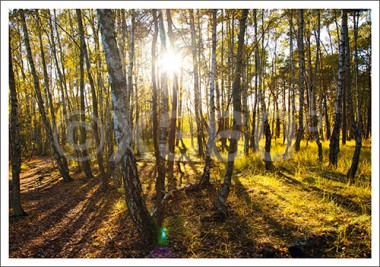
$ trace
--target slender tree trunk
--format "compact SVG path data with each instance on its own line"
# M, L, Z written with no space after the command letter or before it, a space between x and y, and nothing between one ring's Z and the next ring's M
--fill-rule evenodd
M80 60L79 64L80 70L80 110L81 108L80 118L81 122L80 133L81 138L80 139L82 149L83 165L83 169L88 179L93 177L90 163L90 159L87 148L87 143L86 130L84 126L86 125L85 116L85 102L84 89L85 85L84 78L84 67L85 47L85 42L84 37L80 36ZM82 21L81 14L81 10L76 8L77 21L80 33L84 34Z
M255 60L255 81L254 85L255 89L255 95L254 93L255 98L254 103L252 115L252 123L251 142L251 147L254 153L258 150L258 140L257 136L258 130L256 124L257 105L258 101L258 72L259 58L259 54L257 32L257 10L255 9L253 10L254 22L254 32L255 56L254 54Z
M342 122L342 93L344 89L345 85L345 75L346 71L344 66L345 58L345 38L343 38L345 31L347 27L343 25L347 22L347 14L345 10L342 10L342 25L340 42L339 51L339 59L338 80L338 84L336 92L335 109L334 122L333 131L330 137L330 144L329 163L336 166L338 162L338 155L340 150L339 147L339 142L340 130Z
M39 109L43 124L45 128L48 140L53 151L54 157L56 161L58 167L63 179L63 181L68 182L72 180L70 176L68 167L67 160L61 152L61 148L59 147L59 143L53 133L50 123L48 119L44 108L44 104L40 88L38 75L37 75L33 59L26 22L24 11L20 11L21 21L23 29L25 46L26 46L27 55L33 78L35 92L36 94Z
M127 73L127 88L128 86L127 95L128 105L130 105L130 108L129 113L131 126L133 129L133 74L134 65L135 51L135 21L136 11L133 9L131 9L131 22L130 33L129 54L128 52L129 61ZM133 138L132 139L132 143L136 146L137 141L139 140L133 140ZM136 114L138 113L137 108L135 108L136 112ZM123 24L125 24L125 19L123 19ZM137 125L137 120L136 123Z
M349 41L348 28L344 29L345 49L345 65L346 73L345 78L347 98L349 110L350 119L351 127L353 131L355 140L355 148L352 160L351 166L347 174L347 179L354 179L356 173L358 168L360 155L362 144L362 139L361 132L358 126L359 121L360 117L359 111L357 111L357 122L355 119L352 97L351 82L351 72L350 63L351 59L350 54L350 46ZM357 67L357 47L356 40L357 36L356 29L356 25L355 27L354 37L355 41L355 62ZM344 23L342 23L342 27L347 27L347 21ZM343 19L347 20L347 14L343 15ZM348 11L344 10L342 11L345 13ZM354 24L357 22L354 18ZM357 15L354 12L354 17ZM356 90L357 93L357 87Z
M264 80L265 66L265 56L263 52L261 62L259 65L260 74L259 91L259 99L261 107L262 117L262 124L265 137L264 159L266 170L273 170L273 165L270 152L271 148L271 137L272 139L269 121L269 115L266 107L265 100ZM265 10L262 10L262 35L261 37L262 51L264 51L264 34L265 36L264 27L264 14ZM270 106L270 97L269 102L268 106Z
M10 125L9 129L10 133L10 145L11 147L10 160L12 164L12 198L11 202L13 210L15 216L23 216L27 214L23 209L21 204L20 187L21 154L20 137L19 135L20 131L18 115L19 114L18 109L19 104L17 98L16 86L13 69L12 63L11 46L11 32L9 29L9 79L10 101L11 110L10 113Z
M63 118L61 119L65 119L67 114L67 109L66 105L67 105L65 97L65 91L64 78L60 67L59 64L55 42L54 30L51 17L50 11L48 11L49 20L50 34L50 41L49 41L53 56L55 65L58 75L61 94L62 104L62 112ZM61 124L62 130L62 144L66 143L66 126L64 122ZM59 38L59 36L56 37Z
M318 126L318 116L316 110L315 95L316 85L317 75L319 63L320 38L320 10L318 10L318 24L317 28L318 28L316 35L317 37L316 46L317 44L316 59L315 66L314 70L313 77L310 89L310 103L311 113L310 111L311 119L311 129L310 131L316 142L318 149L318 162L322 162L323 158L322 145L319 139Z
M165 193L165 176L166 172L165 163L165 158L167 154L167 147L168 131L167 124L169 121L169 108L168 91L168 87L167 74L165 70L161 70L161 81L160 79L161 87L160 117L159 140L159 150L161 159L160 161L161 165L158 165L158 177L156 183L156 194L155 198L156 202L156 206L158 210L157 215L159 225L163 219L163 215L164 211L160 204L163 197ZM158 23L160 35L161 44L160 53L162 57L167 53L166 46L166 36L162 11L161 8L158 12Z
M126 108L127 103L126 92L126 82L122 72L121 63L119 56L119 52L116 44L114 20L112 10L108 9L103 10L99 9L97 10L102 36L102 40L108 68L108 72L110 76L110 82L113 98L113 102L115 111L114 116L114 126L115 134L121 158L125 193L126 197L126 202L133 222L145 244L150 247L154 246L158 240L158 226L149 213L142 195L142 189L137 169L137 165L131 144L131 132L128 114Z
M99 120L98 103L96 94L95 85L91 72L91 66L88 53L87 48L85 41L84 31L83 27L82 22L81 10L77 9L77 17L79 23L80 41L81 49L84 56L85 57L87 73L90 85L92 98L93 120L92 127L94 134L96 146L96 149L100 149L96 154L100 175L102 179L104 189L108 187L108 180L104 170L102 152L102 145L99 135L99 131L98 126Z
M194 109L196 125L197 129L198 155L198 156L202 157L204 156L203 152L202 131L202 127L200 115L200 102L199 95L200 97L199 91L200 93L199 86L199 75L198 71L199 67L198 64L199 64L197 55L197 47L195 30L193 9L190 9L189 12L190 20L191 40L192 50L193 64L194 86ZM199 51L198 51L199 54L201 52Z
M206 151L205 165L202 177L199 185L206 185L210 183L210 170L212 163L211 155L212 149L216 149L215 138L216 133L215 111L215 93L214 95L215 87L216 65L216 29L217 19L216 21L217 14L217 10L213 8L212 13L212 52L211 75L210 80L209 103L210 107L209 128L209 135L207 144Z
M41 58L42 64L43 74L44 86L46 90L46 93L47 101L50 111L52 126L53 133L56 137L59 143L59 138L58 136L56 118L53 105L53 100L50 89L50 85L49 80L47 66L45 58L45 52L43 48L42 36L41 31L40 20L39 13L37 13L37 24L39 41Z
M55 27L55 31L57 35L57 42L59 50L60 59L62 74L62 78L65 91L66 98L68 106L68 110L70 111L72 110L71 103L68 92L67 84L65 67L64 62L64 54L62 49L62 45L59 37L60 35L59 31L58 30L58 23L56 14L56 10L54 8L54 15Z
M240 20L240 30L238 38L238 48L236 58L236 67L234 75L234 79L232 89L234 114L233 119L233 125L231 137L231 144L229 149L228 158L228 162L226 167L226 171L222 188L220 193L218 197L218 213L224 215L227 213L227 209L226 202L229 194L234 166L234 162L235 156L237 152L237 142L239 138L241 119L241 72L242 68L244 39L246 28L246 23L248 12L247 8L242 11L242 16Z
M299 74L299 94L300 92L299 101L299 124L296 136L295 151L299 151L300 149L300 144L304 131L303 120L304 98L304 75L305 71L304 60L304 47L303 40L304 20L303 15L305 10L301 9L299 11L299 32L298 36L299 54L300 67Z
M178 81L178 73L172 73L173 84L172 93L172 106L170 123L168 144L169 152L167 167L169 191L176 188L176 180L173 172L175 152L175 140L177 116L177 103ZM168 35L170 42L171 49L175 52L175 45L174 47L175 40L172 27L173 27L173 23L171 17L170 10L168 9L166 10L168 25Z
M242 98L243 111L243 115L244 135L244 155L247 156L248 154L250 136L249 133L249 120L248 99L248 89L249 65L249 61L247 58L247 62L245 64L244 77L243 81L244 81L243 87L244 87L242 94L243 100Z

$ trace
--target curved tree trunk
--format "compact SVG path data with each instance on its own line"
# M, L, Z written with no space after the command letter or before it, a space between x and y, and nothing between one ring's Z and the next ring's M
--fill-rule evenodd
M110 76L110 83L112 92L114 109L114 129L117 142L119 148L118 152L121 157L125 194L127 206L133 222L145 244L150 247L154 246L158 241L158 226L149 213L142 195L142 189L137 169L137 165L131 144L131 136L132 132L130 128L129 119L126 107L127 103L126 92L126 81L122 71L118 48L116 44L114 20L112 10L108 9L102 10L97 10L100 26L104 51L108 68L108 72Z

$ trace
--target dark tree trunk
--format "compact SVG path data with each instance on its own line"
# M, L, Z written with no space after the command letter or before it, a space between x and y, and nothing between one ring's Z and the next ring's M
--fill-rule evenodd
M258 43L257 32L257 10L255 9L253 10L254 22L254 29L255 56L255 81L254 85L255 89L255 97L253 109L252 114L252 122L251 143L251 147L254 153L258 150L258 143L257 132L258 132L256 124L256 120L258 97L258 75L259 55Z
M9 36L9 78L10 100L11 111L10 112L10 124L9 128L10 134L10 144L11 148L10 159L12 166L12 198L11 205L12 203L13 212L15 216L23 216L27 214L23 209L21 204L20 189L20 181L21 159L20 137L19 135L20 131L18 115L18 106L19 106L17 98L16 87L13 69L12 63L11 46L11 33Z
M299 95L300 93L299 100L299 123L296 136L295 148L295 152L300 150L300 144L304 131L303 121L304 99L304 75L305 71L304 60L304 47L303 40L304 20L303 16L304 10L300 8L299 13L299 32L298 36L299 54L299 63L300 67L299 74Z
M338 84L336 92L335 109L334 123L333 127L333 131L330 137L330 144L329 163L336 166L338 162L338 155L340 150L339 147L339 142L340 130L342 122L342 93L344 89L345 85L345 69L344 65L345 59L345 37L344 39L345 31L347 27L343 25L347 22L347 15L346 11L342 10L342 26L340 42L339 51L339 59L338 80Z
M177 117L177 103L178 81L178 73L172 73L173 77L172 76L173 81L172 96L172 106L170 124L169 132L168 145L169 153L167 166L169 191L176 188L176 180L173 172L175 152L176 127ZM176 51L174 46L175 40L172 27L173 27L173 23L171 17L169 8L166 10L168 25L168 35L170 42L171 50Z
M85 85L84 78L84 63L85 45L85 41L80 35L80 60L79 64L80 72L80 116L81 125L80 130L80 141L82 149L81 148L82 153L83 161L82 160L83 168L87 178L91 178L93 177L91 169L90 161L90 157L88 153L86 131L85 124L86 126L85 109L85 102L84 89ZM77 20L78 26L80 33L83 33L83 26L81 17L81 13L80 9L76 9Z
M352 128L355 140L355 148L352 160L351 166L347 174L347 179L354 179L356 173L358 168L360 155L362 144L362 138L360 130L357 123L360 119L360 116L358 112L357 121L355 120L353 104L352 98L351 79L351 70L350 63L351 59L350 54L350 48L348 32L348 27L344 30L345 35L343 36L345 40L345 66L346 72L345 78L347 98L348 103L351 127ZM356 25L355 28L355 55L357 55L356 36ZM346 15L342 15L344 19L347 20L347 13ZM346 22L341 26L347 27L347 21ZM348 11L344 10L342 11L345 13ZM355 56L355 61L357 64L357 60Z
M232 89L234 114L233 119L233 126L231 136L231 142L228 155L228 162L226 167L226 171L222 188L220 193L218 197L218 213L222 214L226 214L227 210L226 202L229 194L234 166L234 162L235 156L237 152L237 142L239 138L240 131L241 117L241 75L243 55L244 38L246 29L246 23L248 11L246 8L242 12L242 16L240 20L240 30L238 38L238 48L236 58L236 67L234 75L234 79Z
M96 146L96 149L101 149L97 153L96 158L97 156L97 161L99 168L100 175L102 179L104 189L108 187L108 180L104 170L102 154L102 144L99 135L98 125L99 121L98 103L95 88L95 84L91 72L91 66L88 53L87 48L85 41L84 31L83 27L82 22L81 10L77 9L77 13L79 26L80 38L80 44L82 52L85 58L86 63L87 75L89 80L91 91L92 99L93 117L92 127L94 134Z
M272 138L269 121L269 116L268 112L266 108L264 90L264 78L265 68L264 70L265 65L264 60L265 56L263 52L259 69L260 71L260 78L259 97L261 108L262 118L262 122L263 130L265 137L264 159L266 170L272 170L273 166L270 150L271 150L271 138ZM262 32L261 42L262 44L262 51L264 51L264 33L265 35L264 26L264 14L265 10L262 10L262 28L261 26ZM270 103L267 105L270 106Z
M122 72L121 63L119 56L119 52L116 44L114 20L112 10L108 9L104 10L97 10L105 56L108 68L108 72L110 76L110 83L113 97L114 113L114 126L115 134L119 150L117 151L121 157L126 202L133 222L145 244L149 247L153 247L158 242L158 226L155 221L150 215L147 208L142 195L142 190L137 168L136 162L131 145L131 129L128 120L128 114L126 108L126 82Z
M165 178L165 166L162 158L160 154L159 140L158 135L159 137L158 114L158 99L156 77L156 62L157 58L156 53L156 48L158 36L158 27L157 10L152 10L154 25L154 29L152 45L152 91L153 89L152 96L152 102L153 108L152 112L153 122L153 136L154 152L155 156L158 175L156 183L156 206L159 206L161 199L159 199L160 193L158 190L163 190L164 186Z
M310 103L311 113L310 111L311 119L311 124L310 131L316 142L318 149L318 162L322 162L323 158L322 145L319 138L318 127L318 118L316 108L315 93L316 89L316 85L317 75L319 63L320 38L320 12L318 9L318 29L316 34L317 38L316 45L317 45L316 58L315 66L314 70L313 77L310 89Z
M63 179L63 181L67 182L72 181L72 179L69 174L69 171L66 157L60 152L63 152L59 145L59 142L54 134L49 121L46 115L44 104L40 88L38 75L37 75L33 59L28 33L24 11L20 11L21 21L23 29L25 46L26 46L27 55L33 78L34 86L35 91L37 99L39 109L43 124L45 128L48 140L53 151L54 157L56 161L58 167Z

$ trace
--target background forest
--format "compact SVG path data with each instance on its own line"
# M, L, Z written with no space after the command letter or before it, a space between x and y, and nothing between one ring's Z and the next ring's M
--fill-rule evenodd
M371 10L365 9L63 9L11 9L9 13L9 167L9 258L62 258L145 258L247 258L300 257L371 258L371 101L372 39Z

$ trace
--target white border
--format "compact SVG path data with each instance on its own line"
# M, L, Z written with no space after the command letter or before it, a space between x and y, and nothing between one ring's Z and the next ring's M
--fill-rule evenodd
M379 75L379 1L373 1L94 1L1 1L1 126L1 194L2 198L1 205L1 266L76 266L80 265L93 266L142 266L146 265L169 266L187 265L192 266L216 266L299 266L318 266L325 265L356 266L379 266L379 159L379 103ZM151 259L63 259L59 260L47 259L10 259L8 254L9 248L8 218L9 214L8 201L8 148L9 144L8 133L8 30L8 10L12 8L21 8L27 8L259 8L338 8L372 8L372 89L372 112L372 170L372 259L236 259L167 259L163 260Z

